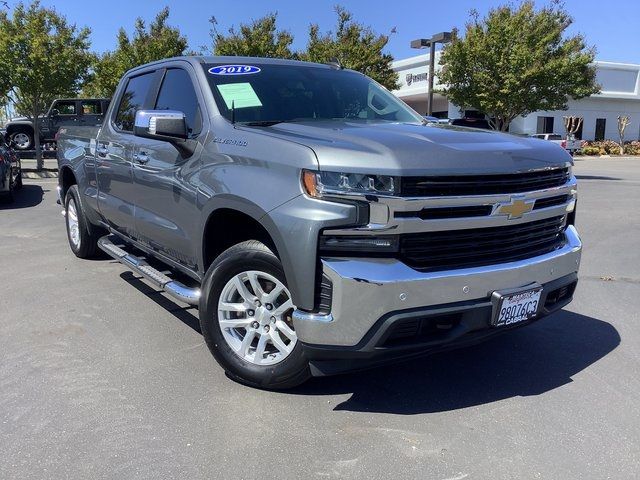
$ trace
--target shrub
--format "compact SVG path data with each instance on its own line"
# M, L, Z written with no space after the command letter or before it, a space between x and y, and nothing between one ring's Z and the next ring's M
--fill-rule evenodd
M640 141L633 141L631 142L626 142L624 146L624 153L627 155L640 155Z
M602 150L599 148L600 147L587 145L587 146L582 147L581 151L583 155L600 155Z

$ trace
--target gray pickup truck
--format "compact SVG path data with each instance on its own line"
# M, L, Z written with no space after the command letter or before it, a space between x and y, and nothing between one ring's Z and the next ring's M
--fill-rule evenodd
M277 389L295 386L312 376L328 375L470 344L541 318L569 304L575 290L582 246L574 224L577 193L570 156L555 144L483 130L428 123L382 87L364 75L331 65L241 57L184 57L147 64L125 73L101 127L63 127L58 137L59 189L71 250L80 258L92 257L99 248L180 302L198 306L201 329L210 351L232 379L254 386Z

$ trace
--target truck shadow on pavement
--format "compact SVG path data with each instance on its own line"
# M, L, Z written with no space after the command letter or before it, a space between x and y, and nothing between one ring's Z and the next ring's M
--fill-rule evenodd
M33 207L41 203L43 199L44 193L49 192L49 190L44 190L40 185L26 184L19 190L14 192L14 203L9 203L0 199L0 210L19 209Z
M180 321L198 333L201 334L197 309L192 306L181 306L165 296L162 292L144 283L141 276L137 275L130 271L127 271L120 274L120 277L147 297L176 317Z
M298 388L281 393L285 395L319 396L352 394L349 399L337 405L334 410L405 415L444 412L490 403L513 397L539 395L572 382L572 377L607 355L619 345L621 340L617 330L607 322L569 311L561 311L530 326L508 332L478 345L435 354L387 366L349 374L312 379ZM201 334L196 307L181 307L156 289L144 283L138 275L127 271L120 274L121 278L196 332Z
M509 332L478 345L437 354L378 369L334 377L316 378L289 393L304 395L335 395L351 393L351 398L335 406L335 410L400 414L407 415L450 411L490 403L517 396L535 396L557 388L573 381L572 377L608 354L620 344L620 337L616 329L607 322L572 312L562 311L527 327Z

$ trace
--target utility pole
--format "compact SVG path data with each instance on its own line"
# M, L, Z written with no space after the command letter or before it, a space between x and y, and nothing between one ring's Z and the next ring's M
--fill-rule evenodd
M429 39L418 39L411 41L411 48L421 49L429 47L430 48L428 81L427 110L427 115L432 117L433 111L433 92L434 88L435 62L435 47L436 43L447 43L451 41L451 32L441 32L434 35Z

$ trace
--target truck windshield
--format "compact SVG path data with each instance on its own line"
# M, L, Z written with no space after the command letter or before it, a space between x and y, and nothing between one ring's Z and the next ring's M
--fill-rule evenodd
M231 121L233 107L236 122L265 124L292 121L343 119L354 120L424 123L419 115L385 89L367 77L356 72L305 65L273 65L261 64L254 65L205 64L204 69L221 114Z

